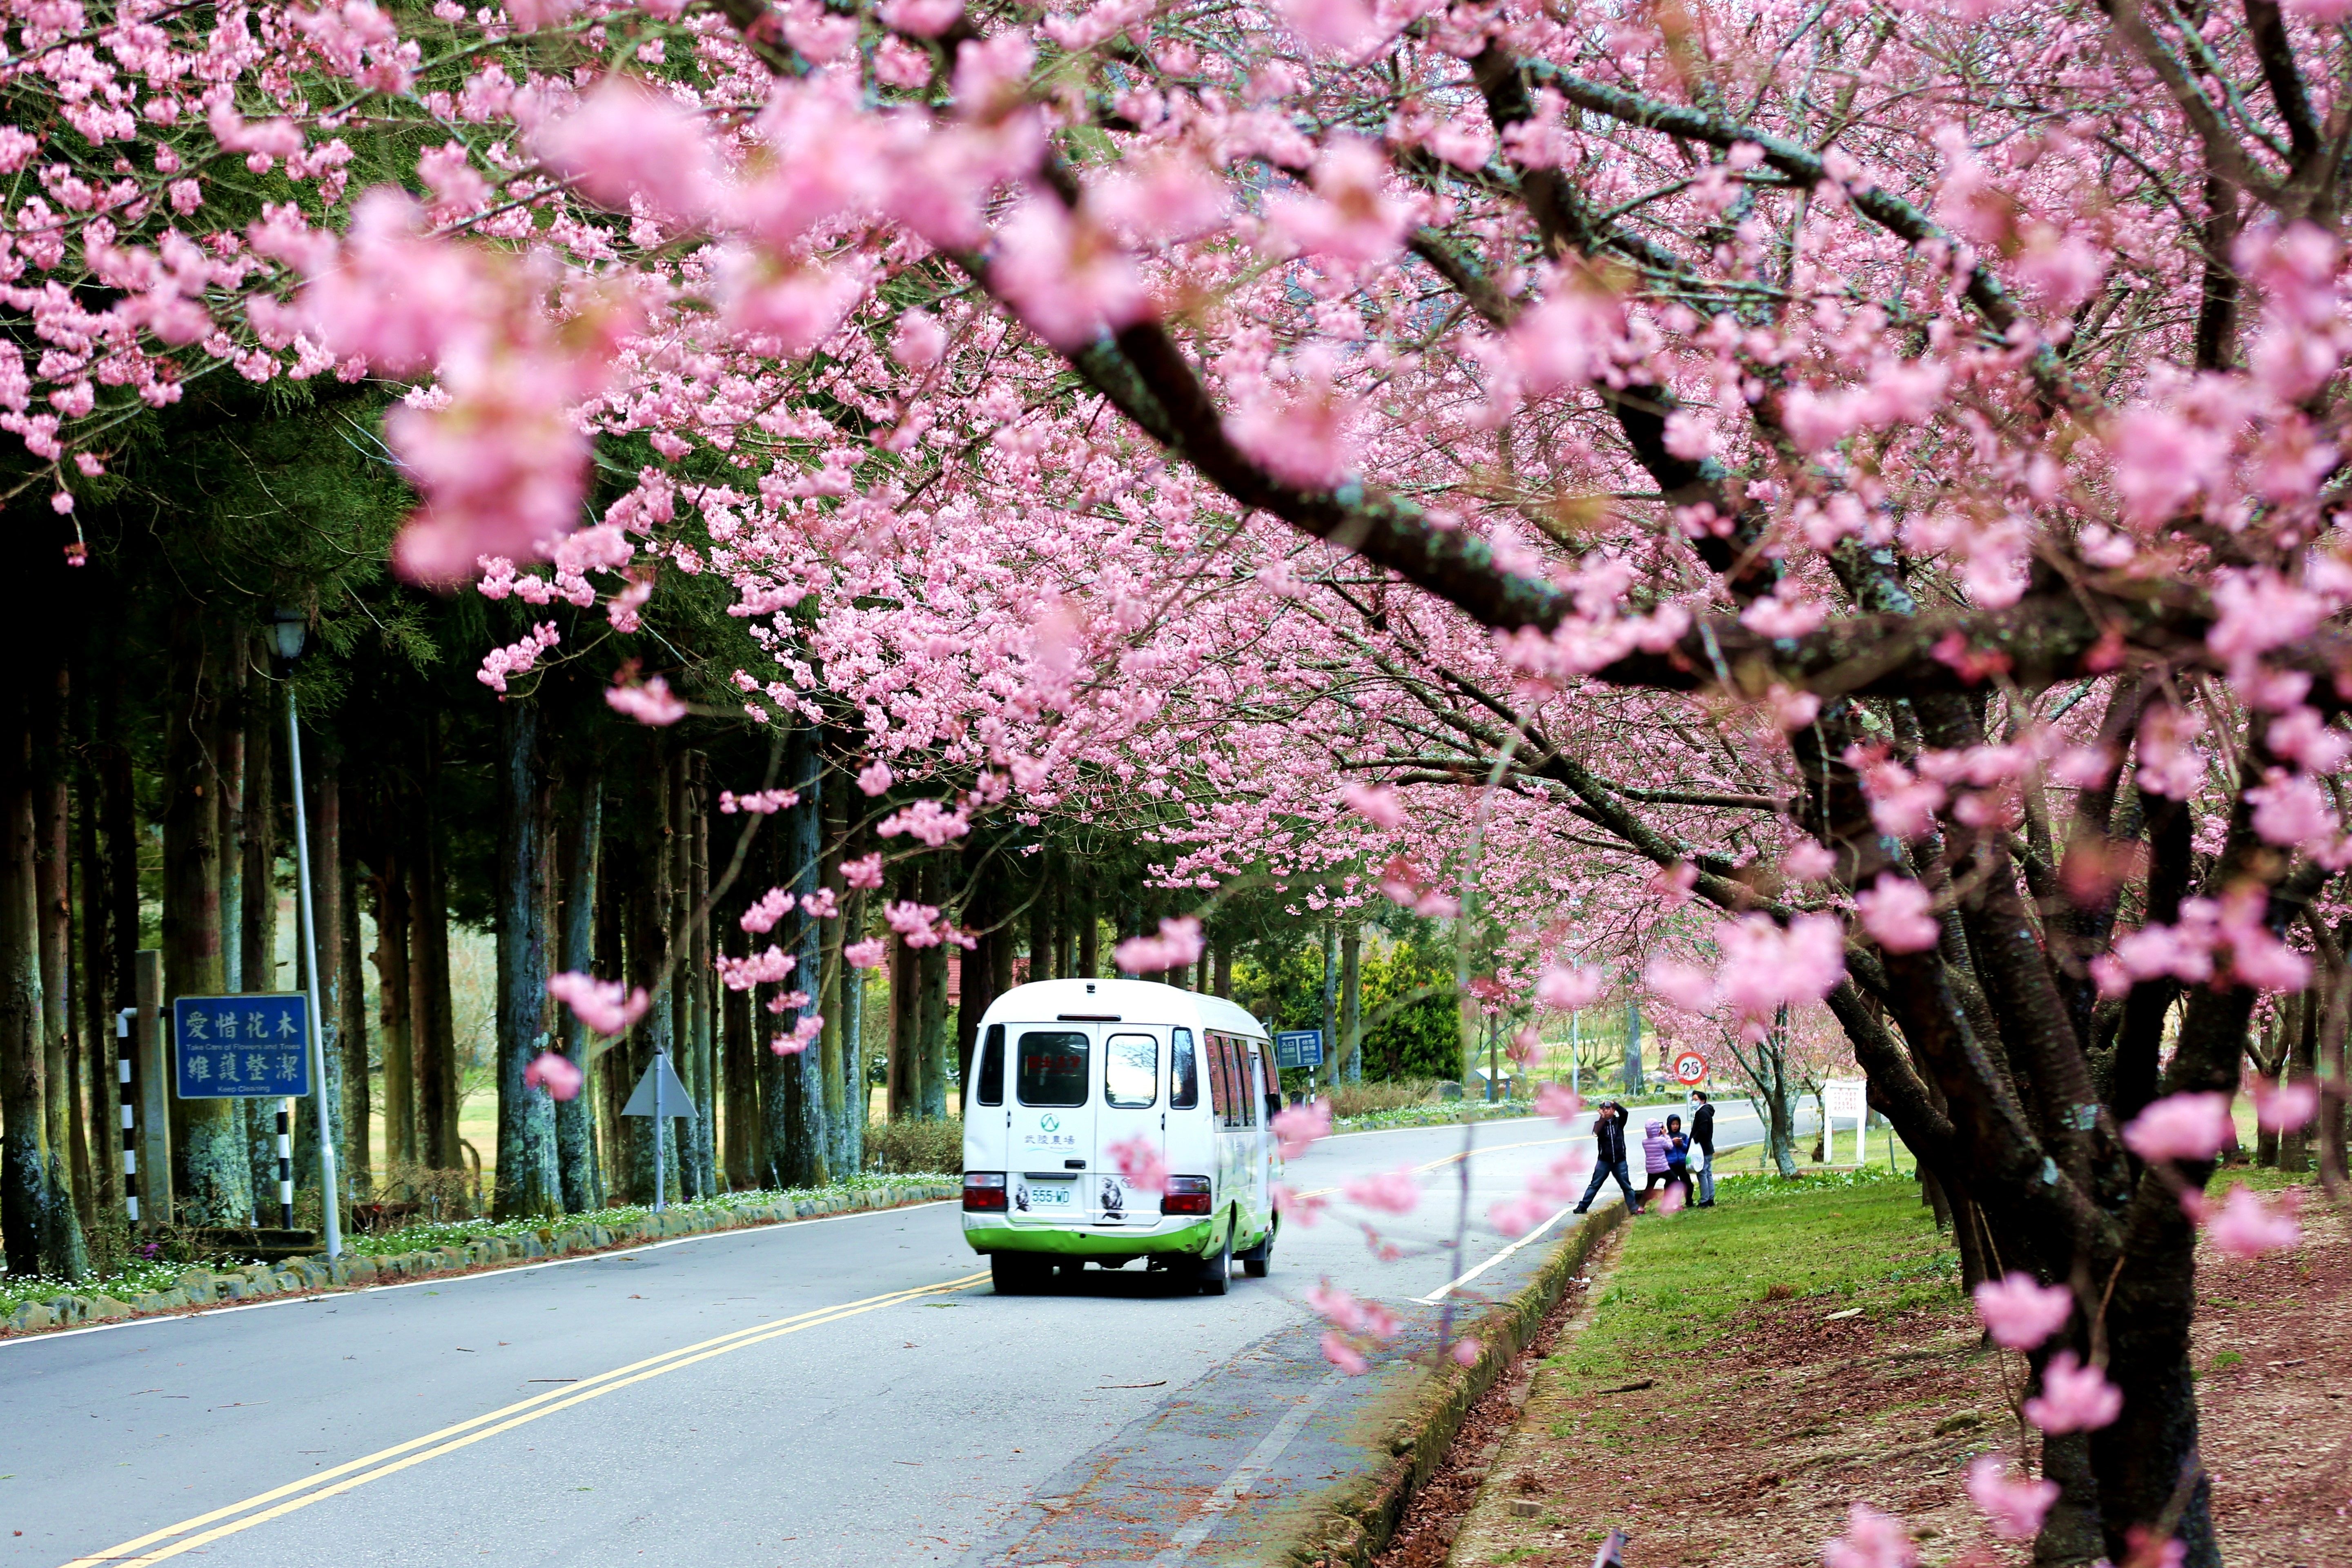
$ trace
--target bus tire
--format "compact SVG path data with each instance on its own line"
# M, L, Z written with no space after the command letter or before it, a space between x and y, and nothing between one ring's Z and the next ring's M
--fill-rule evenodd
M1230 1228L1215 1250L1202 1258L1198 1282L1199 1293L1209 1296L1224 1296L1229 1290L1233 1257L1232 1235Z
M1003 1252L990 1253L990 1269L993 1292L999 1295L1030 1294L1039 1287L1044 1270L1039 1269L1032 1260L1023 1255Z
M1246 1278L1264 1279L1269 1274L1273 1237L1270 1234L1260 1243L1239 1255Z

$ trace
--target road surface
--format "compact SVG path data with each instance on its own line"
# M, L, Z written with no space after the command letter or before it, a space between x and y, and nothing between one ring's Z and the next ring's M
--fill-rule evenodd
M1476 1125L1465 1190L1460 1126L1339 1136L1291 1163L1294 1186L1327 1190L1379 1172L1411 1168L1425 1196L1415 1214L1388 1218L1337 1205L1313 1228L1286 1227L1266 1279L1235 1277L1227 1297L1170 1296L1138 1267L1036 1297L996 1298L950 1203L678 1240L627 1252L0 1342L0 1566L184 1562L233 1568L667 1563L751 1568L887 1564L1212 1563L1279 1534L1286 1514L1374 1460L1367 1418L1418 1373L1393 1357L1355 1380L1329 1367L1302 1292L1324 1277L1403 1316L1402 1347L1431 1343L1449 1281L1478 1270L1451 1299L1507 1295L1534 1273L1560 1225L1517 1247L1485 1225L1486 1209L1585 1139L1583 1132L1532 1119ZM1760 1137L1752 1111L1726 1101L1717 1122L1726 1148ZM1357 1221L1382 1217L1383 1261ZM1459 1260L1449 1240L1465 1205L1471 1226Z

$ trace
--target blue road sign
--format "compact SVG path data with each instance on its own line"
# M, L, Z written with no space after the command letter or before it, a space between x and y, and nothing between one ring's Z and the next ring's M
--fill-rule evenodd
M1275 1035L1276 1064L1279 1068L1299 1068L1319 1067L1324 1061L1324 1047L1322 1031L1318 1029L1276 1031Z
M177 997L172 1005L177 1096L182 1099L307 1097L312 1091L307 1000L302 993Z

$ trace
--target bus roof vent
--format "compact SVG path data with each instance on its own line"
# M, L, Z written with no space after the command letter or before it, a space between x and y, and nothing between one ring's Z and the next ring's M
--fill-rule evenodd
M1121 1016L1116 1015L1063 1014L1057 1016L1057 1021L1109 1022L1122 1021Z

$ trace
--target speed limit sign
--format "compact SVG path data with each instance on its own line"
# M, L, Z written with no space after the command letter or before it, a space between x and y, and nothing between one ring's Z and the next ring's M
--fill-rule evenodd
M1696 1050L1684 1049L1675 1056L1671 1066L1672 1074L1678 1082L1687 1086L1695 1086L1704 1083L1708 1076L1708 1064L1706 1058Z

